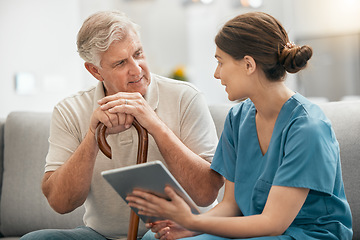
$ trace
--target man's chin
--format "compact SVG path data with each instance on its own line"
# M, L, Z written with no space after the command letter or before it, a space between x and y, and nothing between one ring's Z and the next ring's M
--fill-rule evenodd
M146 86L144 86L133 88L128 88L130 89L126 92L136 93L140 93L143 97L146 93L148 88L147 84Z

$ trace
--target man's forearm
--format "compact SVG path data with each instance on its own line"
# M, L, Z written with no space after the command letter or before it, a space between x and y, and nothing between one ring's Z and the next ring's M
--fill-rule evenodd
M86 199L90 188L96 156L99 150L93 133L89 131L79 146L71 157L60 167L56 171L45 173L42 184L42 189L44 194L47 198L50 205L57 212L64 214L72 211L83 204Z
M163 125L153 135L158 147L168 166L169 170L199 206L208 206L217 198L218 191L223 184L223 179L221 175L210 169L210 163L205 160L193 152L181 142L181 141L170 129Z

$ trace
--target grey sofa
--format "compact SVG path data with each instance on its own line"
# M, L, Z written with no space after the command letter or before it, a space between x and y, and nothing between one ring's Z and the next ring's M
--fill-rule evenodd
M0 231L5 239L17 239L24 234L33 230L49 228L72 228L82 224L82 216L84 211L82 207L69 214L59 215L51 209L41 191L40 184L43 173L45 157L47 152L50 117L51 113L17 112L9 114L8 118L0 120L0 182L1 186L0 211ZM360 239L360 139L360 101L354 102L333 102L320 105L332 122L340 145L343 176L347 197L352 210L353 218L354 239ZM219 105L209 107L217 127L218 135L222 130L225 117L231 105ZM220 191L219 199L222 193Z

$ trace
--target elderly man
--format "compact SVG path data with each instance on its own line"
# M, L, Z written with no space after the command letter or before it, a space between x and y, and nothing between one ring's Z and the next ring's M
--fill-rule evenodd
M25 235L22 239L116 239L126 236L130 209L111 187L105 182L100 173L105 170L136 164L137 142L137 133L132 124L134 117L149 133L149 143L148 160L162 160L184 188L199 206L208 206L216 199L217 193L223 182L222 177L209 168L217 143L216 131L203 96L200 92L190 84L169 79L150 73L136 25L120 12L109 11L95 13L85 21L78 34L78 52L85 61L85 67L99 82L97 86L68 97L55 106L53 113L49 140L50 146L46 161L45 172L42 183L42 190L52 208L57 212L62 214L70 212L85 203L84 226L69 230L41 230ZM113 159L108 159L98 148L94 133L99 123L104 123L107 127L108 140L113 152ZM142 225L140 232L144 233L145 229Z

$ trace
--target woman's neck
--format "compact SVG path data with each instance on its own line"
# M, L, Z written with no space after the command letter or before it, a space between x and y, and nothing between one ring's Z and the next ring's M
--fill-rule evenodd
M262 118L266 120L271 120L276 119L281 109L284 104L289 98L296 93L285 86L284 82L268 82L267 84L262 86L256 94L250 98L254 104L258 115Z

